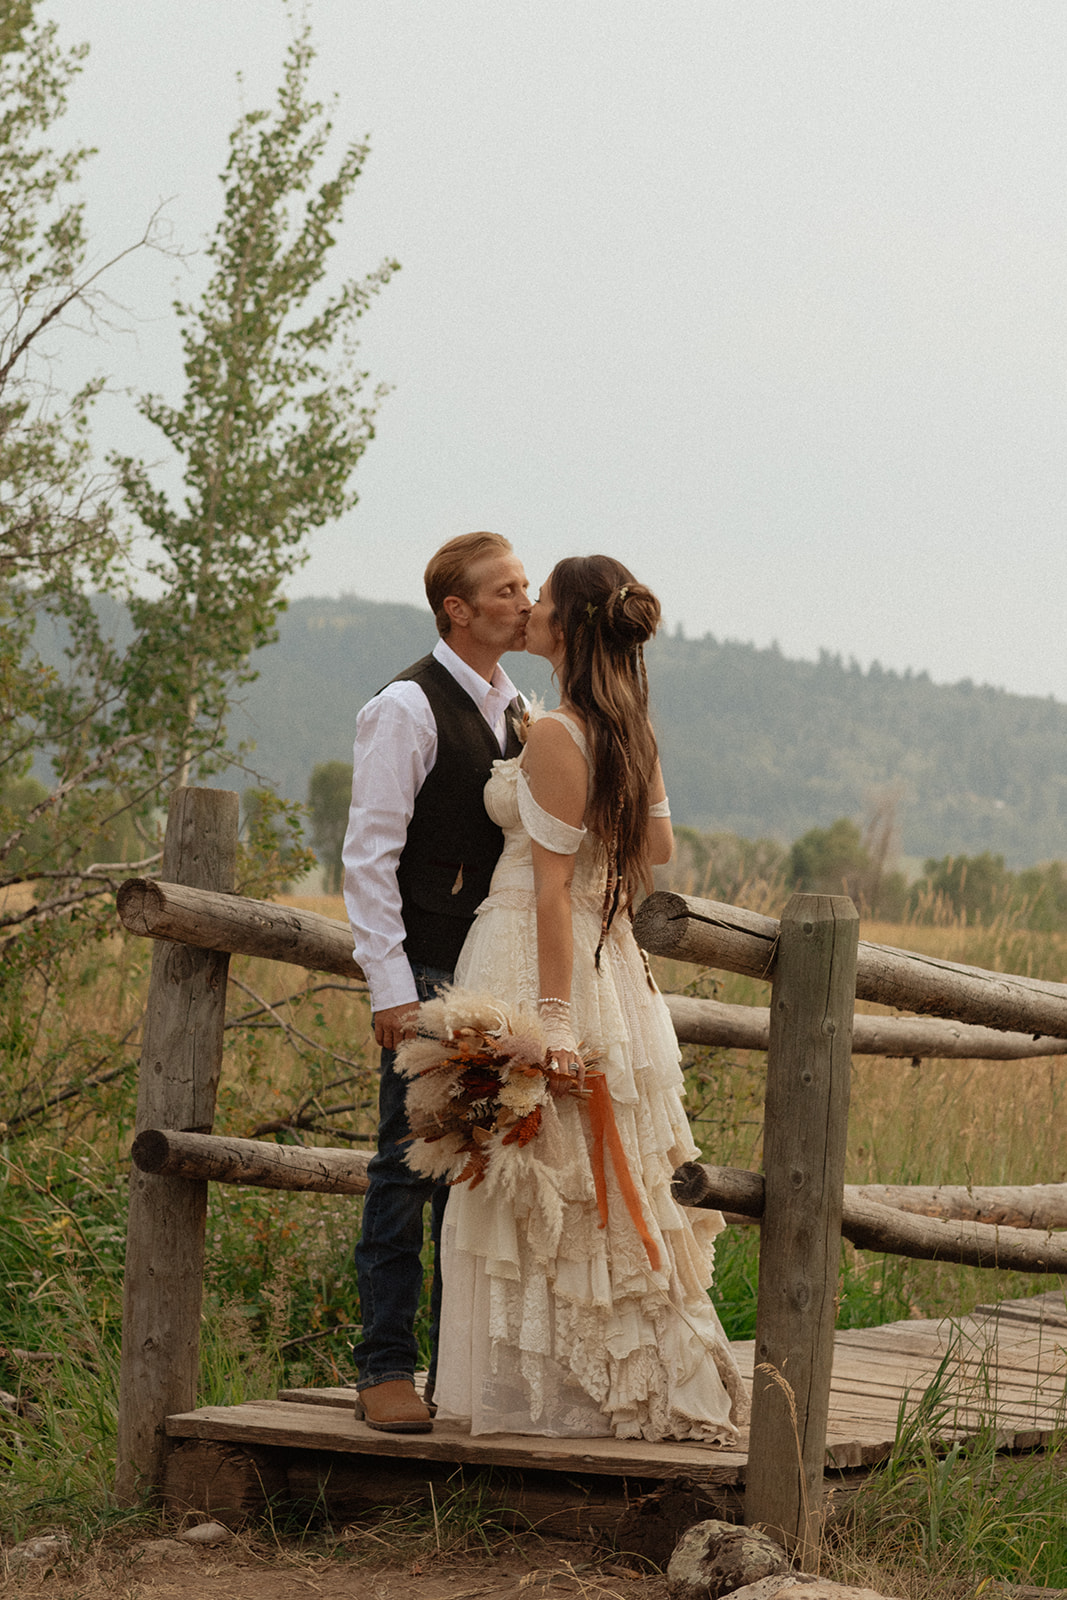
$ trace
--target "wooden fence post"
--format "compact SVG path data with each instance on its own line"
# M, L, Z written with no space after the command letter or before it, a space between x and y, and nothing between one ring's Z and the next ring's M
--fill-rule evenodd
M116 1495L128 1505L161 1482L165 1416L193 1409L196 1403L207 1190L206 1182L147 1174L133 1167L130 1182L117 1445ZM221 1061L229 955L161 941L154 949L141 1056L136 1129L157 1128L210 1133ZM233 791L184 788L171 796L161 871L165 879L205 889L234 891L239 800Z
M846 897L795 894L783 913L771 1003L764 1138L765 1201L761 1234L752 1418L745 1498L745 1521L764 1526L810 1561L818 1544L834 1332L851 1063L850 1054L859 916Z

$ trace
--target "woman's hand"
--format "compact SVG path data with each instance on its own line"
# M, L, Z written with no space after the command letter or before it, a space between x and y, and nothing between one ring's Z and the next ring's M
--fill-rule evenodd
M539 998L538 1007L547 1046L547 1064L550 1070L549 1085L551 1093L556 1097L571 1093L583 1094L585 1079L585 1062L574 1038L571 1025L569 1001L552 995Z
M549 1051L549 1064L552 1074L548 1079L550 1092L556 1099L571 1094L586 1098L588 1092L585 1088L585 1079L586 1067L583 1057L574 1049L561 1048Z

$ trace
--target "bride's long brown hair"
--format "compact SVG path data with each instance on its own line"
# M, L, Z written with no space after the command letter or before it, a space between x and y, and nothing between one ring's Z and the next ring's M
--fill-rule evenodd
M555 622L562 635L564 656L557 673L561 694L585 720L592 758L592 777L586 819L608 853L609 879L603 933L620 900L631 905L639 889L652 887L648 847L650 787L657 761L657 746L648 718L648 685L642 649L660 625L660 606L656 597L619 562L605 555L565 558L553 570L548 581Z

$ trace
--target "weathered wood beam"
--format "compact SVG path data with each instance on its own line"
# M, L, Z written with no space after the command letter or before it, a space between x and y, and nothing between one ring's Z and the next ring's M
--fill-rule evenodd
M347 924L311 911L154 880L132 879L123 884L118 893L119 916L126 929L143 936L281 961L361 981L363 975L351 956L351 935ZM872 1017L856 1014L853 1026L853 1054L943 1058L1012 1059L1067 1054L1067 1039L974 1027L942 1018ZM769 1012L762 1008L731 1005L682 995L667 995L667 1002L680 1042L766 1050L769 1033ZM744 912L742 917L777 928L777 922Z
M1067 1039L1008 1032L956 1022L946 1018L884 1017L855 1013L853 1021L852 1054L906 1058L1015 1060L1035 1057L1067 1055ZM666 994L665 998L679 1042L740 1049L767 1050L770 1014L767 1008L731 1004L679 994Z
M198 1371L207 1190L204 1185L136 1171L130 1175L115 1486L120 1503L134 1504L161 1483L166 1416L195 1406ZM194 1130L212 1127L222 1052L229 955L212 945L192 950L184 943L160 942L153 951L138 1084L137 1129L158 1125ZM236 792L184 787L171 795L163 855L164 872L225 903L235 880L239 804Z
M1021 1031L1067 1039L1067 985L982 970L921 954L860 941L857 956L856 997L924 1015L942 1016L1003 1031ZM651 953L768 979L774 976L780 925L775 919L721 903L658 891L643 902L634 920L638 942Z
M117 899L120 920L129 931L155 939L172 940L203 949L218 950L275 960L360 981L365 977L352 958L352 935L347 923L314 912L234 895L218 894L166 881L131 878L119 888Z
M366 1192L370 1152L273 1144L268 1141L149 1128L136 1136L131 1158L141 1172L290 1191L360 1194ZM945 1220L969 1221L1019 1229L1067 1229L1067 1184L992 1187L844 1185L845 1218L852 1200L865 1200L898 1210ZM678 1168L672 1190L683 1204L720 1209L743 1220L758 1220L763 1213L763 1175L743 1169L708 1166L693 1162Z
M996 1225L968 1219L920 1214L867 1198L864 1188L844 1185L841 1234L858 1248L922 1259L954 1261L967 1265L1040 1273L1064 1273L1067 1269L1067 1237L1046 1232L1052 1223L1041 1222L1031 1228ZM764 1180L760 1174L687 1163L674 1174L673 1194L683 1204L723 1210L757 1219L762 1216ZM1062 1216L1066 1194L1057 1195L1053 1215ZM1051 1185L1037 1188L1067 1191L1067 1186ZM975 1191L978 1196L996 1195L996 1190ZM999 1191L1013 1195L1021 1191Z
M846 1219L851 1200L868 1201L902 1211L944 1220L965 1221L1018 1229L1067 1230L1067 1183L1023 1186L890 1185L845 1185L843 1189ZM683 1204L724 1210L748 1220L758 1220L763 1213L763 1175L746 1169L726 1168L689 1161L676 1170L671 1192Z
M271 1144L265 1141L150 1128L137 1135L132 1148L132 1159L141 1172L282 1190L354 1194L366 1193L370 1152Z
M1067 1184L1043 1184L1028 1186L868 1185L845 1187L846 1198L852 1191L857 1198L907 1212L945 1220L967 1221L1017 1229L1067 1230Z
M821 1528L821 1484L825 1461L840 1252L843 1181L847 1139L858 915L848 897L796 893L783 911L772 992L764 1125L765 1195L761 1232L745 1521L783 1535L805 1565L814 1557Z
M689 1161L679 1166L673 1174L672 1194L681 1205L706 1209L717 1209L753 1220L759 1220L763 1214L765 1188L763 1175L754 1171Z
M858 1248L922 1259L953 1261L965 1265L1038 1273L1067 1273L1067 1239L1060 1235L961 1221L944 1221L906 1213L894 1208L855 1198L850 1203L847 1227L843 1227L844 1235Z

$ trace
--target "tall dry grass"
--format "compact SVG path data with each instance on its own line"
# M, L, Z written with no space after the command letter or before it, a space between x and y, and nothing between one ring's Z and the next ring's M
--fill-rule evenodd
M87 1525L105 1515L113 1435L126 1188L136 1091L136 1056L151 953L149 943L120 935L82 951L64 995L46 995L33 1038L0 1062L0 1121L38 1105L43 1113L0 1131L0 1233L7 1291L0 1303L0 1384L25 1404L20 1417L0 1423L0 1444L13 1525L21 1531L78 1515ZM351 1375L348 1345L359 1315L349 1257L359 1224L359 1202L337 1197L267 1193L218 1186L211 1189L201 1399L225 1403L269 1393L280 1383L333 1382ZM1058 1130L1067 1080L1064 1057L1012 1063L855 1060L846 1181L1015 1183L1066 1181L1067 1152ZM237 1135L366 1148L376 1124L376 1062L365 995L292 966L234 958L228 1014L241 1025L228 1030L215 1128ZM1046 1289L1047 1280L847 1251L841 1315L854 1321L965 1313L976 1303ZM755 1168L761 1163L764 1057L753 1052L686 1050L690 1115L707 1160ZM1013 929L863 925L861 937L966 963L1060 980L1067 972L1067 940ZM754 1313L758 1234L737 1229L737 1241L720 1251L717 1296L733 1336L745 1336ZM769 987L750 980L657 962L662 987L692 986L731 1002L767 1005ZM106 1072L73 1074L62 1043L70 1027L97 1042ZM293 902L344 920L340 897L295 897ZM32 1363L11 1355L16 1348L56 1358ZM758 909L781 909L768 894Z
M1019 1185L1067 1181L1067 1143L1062 1134L1062 1116L1067 1100L1067 1054L1017 1061L902 1059L856 1056L853 1060L845 1182L852 1183ZM852 1292L885 1317L965 1314L978 1303L1040 1292L1052 1285L1042 1277L874 1255L845 1246L846 1305ZM761 1168L765 1056L759 1052L686 1048L688 1110L705 1159L715 1164ZM1063 982L1067 976L1067 936L1019 929L1006 918L986 929L944 919L942 925L861 923L860 938L966 965ZM729 1003L768 1006L771 985L735 975L699 970L679 962L653 962L661 987L709 995ZM751 1229L747 1241L730 1241L722 1251L732 1293L754 1293ZM781 912L785 890L762 894L758 909L772 915ZM754 1324L754 1304L742 1316L746 1331ZM888 1008L860 1003L859 1010L887 1014ZM721 1307L729 1321L732 1307Z

